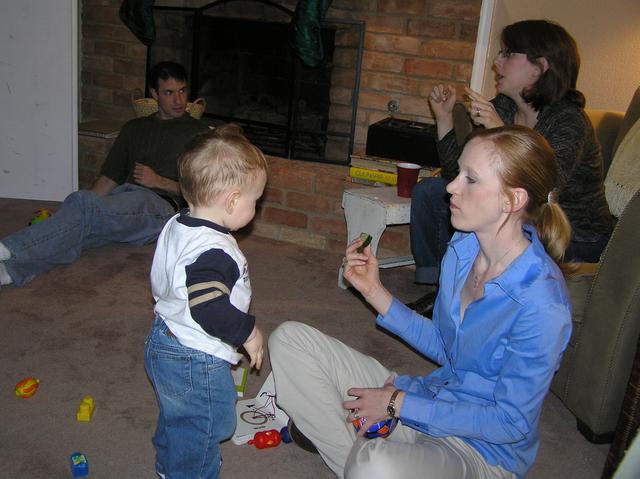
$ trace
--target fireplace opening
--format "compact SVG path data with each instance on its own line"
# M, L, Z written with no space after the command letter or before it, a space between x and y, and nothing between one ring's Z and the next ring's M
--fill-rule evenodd
M200 44L198 89L197 95L206 99L208 113L217 118L254 125L263 130L272 125L273 135L285 136L288 124L292 125L293 147L297 152L304 148L306 142L302 134L314 139L320 147L325 140L321 132L326 132L328 125L333 49L335 30L325 28L322 35L325 58L318 67L312 68L304 66L288 45L288 25L281 23L214 17L205 17L200 28ZM286 145L269 135L262 138L258 135L259 146L281 156L286 153ZM260 130L252 129L252 134Z
M206 99L205 120L213 124L233 122L241 125L249 139L266 153L287 158L343 164L347 164L352 151L364 28L361 22L339 20L321 22L321 35L323 58L315 68L302 62L291 44L291 26L283 7L258 1L260 7L249 10L233 8L228 0L197 8L173 7L154 7L157 40L148 48L148 66L165 59L181 62L190 72L190 101L200 97Z

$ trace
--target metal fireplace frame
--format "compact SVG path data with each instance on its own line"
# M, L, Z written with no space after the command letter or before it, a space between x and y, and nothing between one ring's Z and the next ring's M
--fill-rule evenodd
M300 73L295 73L294 78L293 93L288 107L287 118L287 126L283 125L246 119L241 119L212 114L205 111L204 117L230 122L234 122L251 127L262 128L270 128L284 132L285 141L283 144L286 158L292 159L296 153L296 137L301 134L322 135L326 138L348 138L348 151L345 158L338 160L324 158L320 160L309 160L338 164L348 164L350 156L353 151L356 123L362 58L364 46L364 22L355 20L343 19L326 19L321 21L321 27L329 27L333 25L344 25L351 28L355 28L359 38L354 69L355 77L351 102L351 121L349 133L327 130L308 130L295 127L297 110L296 106L299 98ZM200 74L198 61L200 53L199 38L202 20L205 11L223 4L239 1L259 3L277 9L293 18L294 12L289 9L270 0L217 0L200 7L188 7L154 6L152 11L176 11L194 14L191 59L190 80L192 86L190 102L195 99L195 92L200 90L199 80ZM148 73L151 67L151 53L154 43L147 47L147 55L146 60ZM302 63L299 57L294 52L295 70L299 71ZM244 20L246 18L230 17L236 19ZM148 86L146 95L149 96Z

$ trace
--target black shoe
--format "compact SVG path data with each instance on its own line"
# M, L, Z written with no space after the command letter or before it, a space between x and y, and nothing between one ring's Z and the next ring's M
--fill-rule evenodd
M415 301L406 304L406 306L413 310L417 313L428 318L432 318L433 309L436 297L437 297L437 289L430 292Z
M301 432L295 425L291 419L290 419L288 423L288 427L289 433L293 442L301 448L309 452L313 453L318 454L318 451L314 444L305 436Z

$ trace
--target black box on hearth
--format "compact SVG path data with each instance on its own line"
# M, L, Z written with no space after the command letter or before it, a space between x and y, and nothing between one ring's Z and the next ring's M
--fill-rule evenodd
M369 126L366 145L366 155L386 158L419 164L425 166L436 167L440 166L436 144L437 138L436 125L389 117Z

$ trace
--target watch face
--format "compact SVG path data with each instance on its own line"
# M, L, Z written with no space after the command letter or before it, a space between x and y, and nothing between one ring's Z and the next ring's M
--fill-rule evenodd
M400 390L396 389L393 394L392 394L387 407L387 411L388 415L392 418L395 418L396 414L396 410L395 403L396 398L400 392Z

